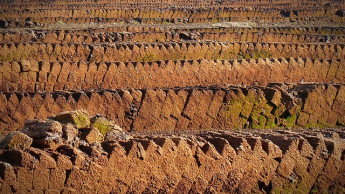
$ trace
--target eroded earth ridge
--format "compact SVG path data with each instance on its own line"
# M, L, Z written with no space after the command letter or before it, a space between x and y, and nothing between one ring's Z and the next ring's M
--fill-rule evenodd
M222 0L218 1L196 0L125 1L121 0L52 0L46 1L0 0L0 193L345 193L345 2L334 0Z

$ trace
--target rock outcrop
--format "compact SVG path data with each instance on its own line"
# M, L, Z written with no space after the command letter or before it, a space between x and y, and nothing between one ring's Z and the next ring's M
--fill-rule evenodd
M1 142L1 148L6 149L22 149L22 150L30 148L31 144L35 147L44 149L55 150L64 145L93 144L103 142L105 135L108 141L117 139L122 136L126 136L122 129L113 122L101 117L97 116L93 118L90 118L88 113L84 110L77 110L75 111L69 111L63 112L51 117L47 120L27 120L23 129L19 131L9 133Z

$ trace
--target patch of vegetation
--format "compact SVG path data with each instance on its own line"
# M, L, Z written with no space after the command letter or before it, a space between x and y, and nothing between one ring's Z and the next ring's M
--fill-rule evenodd
M276 120L274 116L270 116L267 121L266 123L266 127L270 129L276 128L276 124L275 120Z
M255 129L261 129L265 128L266 124L266 120L267 120L265 116L261 115L260 114L255 122L254 123L254 118L253 120L252 127Z
M92 120L93 124L92 122L92 127L93 127L97 128L100 133L104 136L114 127L115 123L112 121L110 121L102 117L101 118L93 119Z
M319 188L313 187L311 191L310 189L310 193L320 193L320 190L318 189Z
M251 57L249 53L248 52L244 52L240 51L237 56L239 60L240 59L250 59Z
M271 53L266 51L262 51L254 50L252 53L252 54L251 58L257 60L259 58L271 58L272 54Z
M294 127L297 119L297 115L292 115L294 116L288 116L286 119L286 127L290 128Z
M182 58L181 54L180 54L176 52L172 52L174 53L170 53L170 57L165 59L166 60L178 60L182 59Z
M152 53L147 53L149 54L146 54L142 57L140 61L147 62L149 62L154 61L155 57L156 56Z

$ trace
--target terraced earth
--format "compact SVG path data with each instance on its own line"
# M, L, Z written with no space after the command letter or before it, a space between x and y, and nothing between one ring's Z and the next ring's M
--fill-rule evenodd
M332 0L268 1L225 0L215 1L198 0L124 1L116 0L38 1L13 0L0 2L0 140L0 193L209 193L345 193L345 2Z

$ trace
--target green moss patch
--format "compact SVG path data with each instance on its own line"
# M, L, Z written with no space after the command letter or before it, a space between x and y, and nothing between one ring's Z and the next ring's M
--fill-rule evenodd
M69 111L63 112L53 117L50 118L61 123L70 123L76 125L77 128L80 129L90 127L90 123L91 125L89 114L84 110L78 110L74 111Z
M114 128L115 124L114 122L106 119L107 118L101 117L97 117L99 118L92 118L91 120L91 124L92 122L91 126L99 130L100 133L105 136L110 130Z

